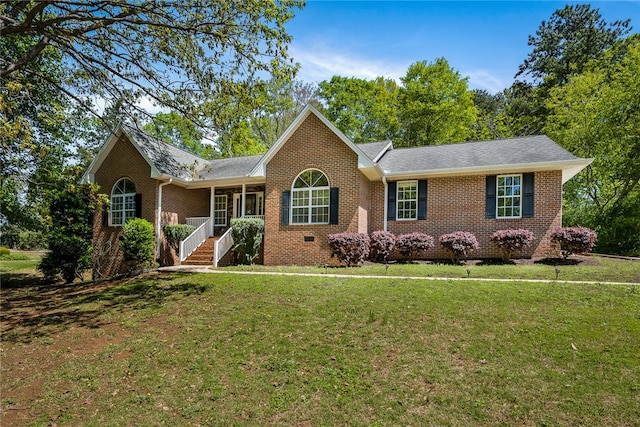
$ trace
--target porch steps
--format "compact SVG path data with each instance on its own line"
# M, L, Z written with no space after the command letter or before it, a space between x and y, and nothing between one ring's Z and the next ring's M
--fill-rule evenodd
M214 247L214 243L217 239L217 237L209 237L206 241L195 250L186 260L182 262L182 265L213 265Z

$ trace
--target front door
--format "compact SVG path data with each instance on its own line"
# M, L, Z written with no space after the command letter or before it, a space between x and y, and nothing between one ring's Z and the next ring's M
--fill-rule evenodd
M263 193L261 192L259 193L245 193L246 197L245 208L244 216L263 216ZM237 192L234 196L234 208L233 217L239 217L243 215L241 215L242 207L242 194Z

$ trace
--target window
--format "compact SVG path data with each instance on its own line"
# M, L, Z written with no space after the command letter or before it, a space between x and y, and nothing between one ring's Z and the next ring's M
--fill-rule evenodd
M321 171L314 169L310 169L301 173L295 180L293 185L291 198L292 202L292 224L329 224L330 199L330 190L328 181L326 177Z
M134 183L130 180L126 178L122 178L113 187L111 195L111 226L121 226L125 224L127 220L135 217L136 211L136 203L135 198L136 192Z
M397 215L396 219L401 220L417 220L418 188L418 181L401 181L397 183Z
M227 195L214 195L214 226L227 226Z
M522 175L505 175L497 177L497 218L521 218L522 187L521 184L522 179Z

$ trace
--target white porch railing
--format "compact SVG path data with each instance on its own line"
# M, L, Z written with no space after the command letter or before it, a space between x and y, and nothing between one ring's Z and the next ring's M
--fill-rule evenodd
M217 267L219 262L223 257L231 248L233 245L232 229L230 227L219 239L215 241L214 248L214 267Z
M209 237L211 228L210 224L211 222L211 218L205 218L205 221L200 224L186 239L180 242L180 262L184 261L196 249Z
M185 218L186 224L191 225L197 228L208 220L209 220L209 217L187 217L189 218Z

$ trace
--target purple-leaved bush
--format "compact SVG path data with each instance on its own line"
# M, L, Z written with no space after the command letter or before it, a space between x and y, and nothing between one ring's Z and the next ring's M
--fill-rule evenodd
M391 232L379 230L374 232L370 235L370 252L369 256L372 261L383 263L387 262L395 246L396 236Z
M457 264L462 256L466 257L471 252L478 249L479 245L474 234L466 231L458 231L440 236L439 241L441 245L451 253L452 261Z
M573 254L589 253L595 245L597 235L595 231L585 227L565 227L555 229L551 235L551 241L555 243L559 243L562 255L564 259Z
M396 237L396 247L401 255L410 260L414 259L419 253L434 247L434 238L431 236L424 233L415 232L411 233L403 234Z
M502 259L506 261L510 259L513 253L523 248L530 246L535 239L534 233L526 229L505 229L496 231L490 236L490 240L496 243L502 252Z
M367 257L369 253L370 244L368 235L363 233L343 232L341 233L331 234L327 236L329 245L332 251L332 256L336 256L340 261L346 263L348 267L362 263Z

